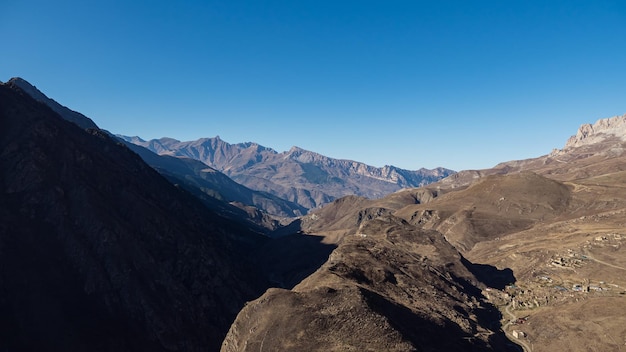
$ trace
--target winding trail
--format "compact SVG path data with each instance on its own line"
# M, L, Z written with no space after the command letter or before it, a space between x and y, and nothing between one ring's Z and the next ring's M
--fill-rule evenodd
M509 303L505 308L504 310L511 318L512 319L503 326L503 330L508 338L515 343L521 345L524 351L525 352L532 352L532 349L529 344L522 340L517 338L513 337L512 332L509 332L507 329L511 322L516 320L518 318L510 311L511 303Z

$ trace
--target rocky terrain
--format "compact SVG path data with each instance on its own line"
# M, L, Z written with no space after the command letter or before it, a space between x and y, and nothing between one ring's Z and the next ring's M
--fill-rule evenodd
M531 171L558 180L565 181L588 177L593 175L604 174L623 170L621 157L624 153L624 145L626 133L625 128L626 115L599 119L596 123L582 125L574 135L568 139L563 149L555 149L550 154L530 159L509 161L501 163L491 169L462 171L440 181L433 186L442 189L448 189L466 186L481 177L489 175L513 173L523 171Z
M620 351L626 344L626 256L624 252L626 203L626 114L582 126L563 148L537 158L504 162L491 169L463 171L433 183L369 198L358 195L374 189L372 179L397 187L410 185L410 177L394 168L375 169L350 161L334 160L296 148L281 154L254 144L230 145L216 138L184 143L169 139L150 141L133 140L163 155L159 155L92 127L86 130L81 115L41 97L23 81L13 80L0 87L0 348L7 351L64 350L127 351L147 350L298 351ZM308 203L295 206L259 193L280 212L328 203L284 227L253 207L250 193L238 194L247 204L234 200L240 190L227 177L203 163L176 155L182 150L234 170L246 170L277 184L316 182L336 191L332 183L347 175L361 183L347 185L356 194L315 199L315 192L301 193ZM262 235L269 228L277 229L274 239Z
M612 139L611 137L615 137L616 141L616 146L619 147L620 142L626 141L626 118L615 116L617 117L601 119L593 124L586 124L581 126L575 135L570 138L565 145L563 152L584 146L591 146L605 143Z
M411 171L389 166L378 168L354 161L334 159L296 147L281 153L254 143L229 144L218 137L183 142L170 138L164 138L146 141L138 137L121 137L125 140L147 148L161 155L181 156L196 159L224 173L237 182L255 190L267 192L311 210L342 196L355 195L371 198L379 198L403 188L422 186L436 181L453 173L451 169L440 168L431 170L423 169Z
M289 292L273 290L247 306L239 315L222 347L224 351L252 350L268 335L278 340L282 350L306 349L318 343L329 350L437 350L432 341L411 339L418 329L405 330L388 308L381 313L364 297L372 291L401 308L409 315L420 315L420 305L413 301L415 287L446 287L432 296L422 295L418 301L436 309L425 315L432 321L451 320L459 323L462 333L449 335L457 345L444 347L452 350L520 348L526 351L615 351L624 348L626 332L626 256L624 252L626 203L624 137L622 129L626 116L618 116L582 127L563 149L539 158L503 163L493 169L462 172L426 187L399 191L381 199L371 200L354 196L342 198L300 219L297 227L305 233L311 233L339 246L321 268ZM288 315L301 308L291 306L304 298L321 296L333 303L323 306L301 303L313 318L298 320L289 326L289 338L277 336L271 327L282 326L282 318L272 316L273 308ZM453 296L455 279L460 277L470 284L458 291L467 294L480 287L481 294L460 297L456 303L445 300ZM502 315L490 324L481 323L476 308L495 306ZM420 271L404 271L406 265L412 269L428 267L432 257L445 261L430 267L443 275L431 278ZM364 317L353 326L342 315ZM510 341L497 346L500 328ZM460 272L459 260L472 273ZM459 307L468 314L453 317ZM334 335L339 326L350 332ZM341 313L329 317L330 307ZM474 341L471 346L463 346L460 341ZM429 237L432 247L420 242ZM355 313L348 307L359 307L360 313ZM400 243L398 237L411 240ZM366 326L362 336L359 326ZM356 339L339 339L339 335ZM373 329L378 318L379 329ZM369 292L360 296L354 292ZM519 347L509 347L513 341Z
M271 289L258 299L248 304L239 314L222 346L222 351L439 351L505 351L510 343L498 328L500 316L496 309L483 299L478 281L469 268L473 268L438 232L421 230L392 215L382 215L370 220L363 219L358 227L346 234L323 266L291 290Z

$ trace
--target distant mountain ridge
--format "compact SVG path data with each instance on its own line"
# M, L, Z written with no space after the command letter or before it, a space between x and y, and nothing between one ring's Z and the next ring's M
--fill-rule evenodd
M414 171L406 170L392 166L375 167L356 161L332 158L294 146L288 151L280 153L272 149L252 142L233 144L223 141L219 136L212 138L204 138L193 141L181 141L171 138L163 138L146 141L138 137L119 136L127 141L147 148L158 154L194 158L226 174L236 181L252 189L267 192L301 205L309 209L318 207L342 196L355 195L371 198L379 198L404 188L419 187L437 181L455 172L441 167L430 170L424 168Z
M247 190L226 182L215 173L211 177L199 167L188 165L184 167L172 160L159 160L138 149L133 149L154 167L186 183L194 183L194 187L204 189L208 186L210 195L225 201L254 206L276 216L291 217L304 214L307 210L319 207L343 196L354 195L370 198L379 198L404 188L420 187L437 181L456 172L441 167L431 170L423 168L416 171L406 170L392 166L374 167L357 161L335 159L294 146L288 151L281 153L253 142L230 144L217 137L184 142L171 138L163 138L146 141L140 138L117 135L120 139L146 149L159 155L195 159L225 174L238 183L248 188ZM62 117L84 129L100 129L93 121L84 115L68 108L51 99L24 79L16 77L8 80L7 85L18 87L36 100L46 105ZM176 164L173 170L164 166Z
M225 175L196 160L188 158L173 157L165 155L161 156L148 149L133 143L123 141L131 150L140 155L143 160L175 184L181 184L201 199L213 210L225 216L234 217L247 217L253 222L273 230L271 222L266 216L250 208L254 207L275 216L284 217L291 217L301 215L307 211L303 207L263 192L254 191L235 182ZM6 85L23 91L35 100L47 106L64 119L73 123L84 129L101 129L89 118L60 104L47 96L33 85L21 78L15 77L9 80ZM241 213L243 210L247 215Z

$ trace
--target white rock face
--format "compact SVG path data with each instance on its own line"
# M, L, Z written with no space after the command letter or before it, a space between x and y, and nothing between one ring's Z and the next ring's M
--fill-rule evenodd
M576 135L569 138L564 148L565 149L573 148L582 146L601 142L610 137L617 137L626 142L626 113L625 115L602 119L593 124L585 124L580 127Z

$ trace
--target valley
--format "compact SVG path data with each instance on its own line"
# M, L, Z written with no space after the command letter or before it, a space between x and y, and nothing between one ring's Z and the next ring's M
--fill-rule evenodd
M118 137L97 128L90 119L55 102L24 81L14 79L0 86L2 190L0 201L0 328L1 350L35 351L50 347L67 350L130 351L150 350L273 351L626 351L626 114L582 126L563 148L537 158L504 162L490 169L453 172L447 169L408 171L392 167L374 168L358 162L331 159L297 147L281 154L254 143L231 145L215 137L186 143L170 139L145 141L135 137Z
M355 236L369 238L369 234L360 230L370 222L389 217L396 218L406 230L412 227L438 232L481 272L474 272L485 304L491 304L500 311L501 316L497 323L511 342L517 344L526 351L617 351L625 348L626 270L625 236L626 194L624 186L624 155L614 153L623 142L611 132L603 139L604 132L593 136L594 142L567 147L562 151L531 160L505 163L493 169L461 173L422 188L401 191L378 200L348 197L339 200L322 209L302 218L302 231L320 233L329 240L340 244ZM621 123L625 115L597 123L602 126ZM568 160L566 169L551 161L555 157Z
M472 252L470 258L479 258L483 262L512 268L517 280L514 285L502 291L492 290L486 292L492 302L513 312L514 316L526 318L522 324L510 325L510 329L526 333L523 340L532 345L534 351L599 349L604 351L624 349L624 321L626 293L625 258L623 228L624 210L606 212L598 216L586 216L536 228L503 238L494 243L479 243ZM592 336L602 337L602 342L588 338Z

